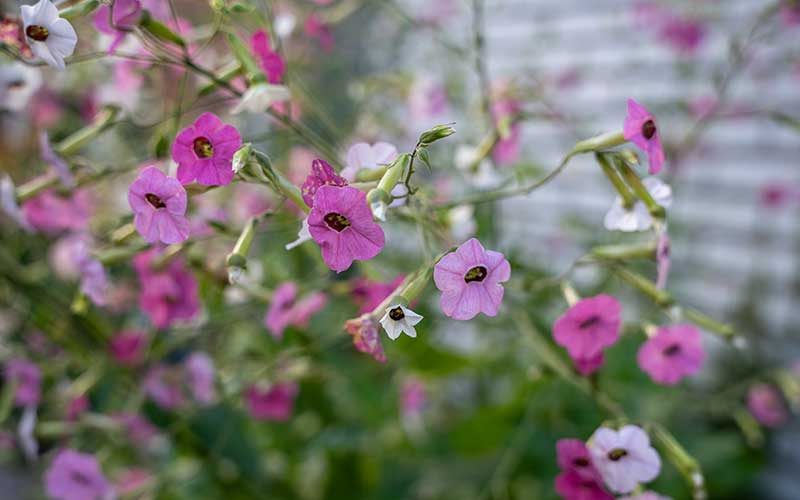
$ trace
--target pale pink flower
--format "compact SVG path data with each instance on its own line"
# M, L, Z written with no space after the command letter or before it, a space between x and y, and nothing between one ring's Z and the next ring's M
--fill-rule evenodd
M586 360L594 357L605 348L614 344L618 339L621 327L621 305L614 297L604 294L593 297L581 299L554 322L553 335L556 343L566 348L573 360Z
M99 463L93 455L80 453L70 449L63 449L58 453L45 474L44 481L47 495L56 500L105 500L111 491L111 486L103 474Z
M705 358L700 331L695 326L688 324L677 324L679 325L663 326L658 328L657 333L642 345L637 356L637 361L641 369L647 373L654 382L666 385L674 385L687 376L693 375L701 370Z
M789 418L789 414L783 399L780 394L772 385L763 384L757 384L750 388L747 397L747 405L751 413L759 423L767 427L777 427L785 423Z
M314 198L314 203L308 218L309 231L312 237L320 246L324 262L334 271L341 272L349 268L354 260L368 260L376 256L384 248L385 240L382 228L375 223L364 192L348 186L342 187L323 185L318 189Z
M365 277L360 277L356 279L352 286L351 293L353 300L359 307L359 314L363 314L371 312L377 308L388 296L392 294L405 279L405 275L399 275L390 282L385 283L372 281Z
M230 183L234 175L232 168L232 159L234 154L241 146L241 138L236 128L231 125L224 124L215 114L206 111L190 126L182 130L177 136L172 148L172 158L178 164L177 177L180 182L185 185L194 181L204 186L226 185Z
M648 156L650 166L649 169L650 174L657 174L661 169L665 160L664 153L654 116L648 110L633 99L628 99L628 114L624 123L624 138L633 143L645 151Z
M91 212L91 205L88 191L81 189L77 190L67 197L57 194L55 190L48 189L25 201L21 208L24 216L28 223L36 229L48 233L58 233L66 230L73 231L81 231L87 228Z
M36 364L26 360L17 358L8 360L5 365L4 374L7 383L12 381L16 382L17 386L15 396L15 404L20 407L37 406L41 398L41 371Z
M215 368L212 360L208 354L203 352L194 352L184 361L183 365L186 376L186 382L193 398L197 402L203 405L209 405L214 403L216 399L216 391L214 383L215 377Z
M98 31L114 38L107 52L111 53L120 45L125 38L127 34L137 23L141 14L141 4L139 0L115 0L113 7L113 16L110 11L111 7L102 3L93 17L94 24Z
M371 317L365 314L357 318L348 320L345 325L345 329L353 338L353 342L357 350L371 355L376 361L383 363L387 361L383 350L379 335L377 322Z
M350 182L355 181L358 171L362 169L371 170L391 164L398 157L398 150L394 145L384 142L379 142L372 144L361 142L352 145L348 150L346 157L346 166L341 172L341 176Z
M434 267L434 282L442 294L440 301L440 307L447 316L459 320L468 320L481 312L490 317L496 316L503 298L504 290L502 283L510 278L510 265L502 253L485 249L477 239L471 238L455 251L444 256Z
M137 178L130 186L128 192L128 202L134 213L134 225L141 236L149 243L162 242L166 244L172 244L181 243L189 238L189 222L186 216L187 202L187 195L185 190L178 180L167 176L158 168L154 166L149 166L143 170Z
M402 383L401 390L401 395L400 400L402 412L405 415L417 414L421 412L424 407L427 400L427 396L425 386L422 381L416 378L409 378Z
M255 418L259 420L276 421L286 421L291 417L295 398L298 392L298 388L295 382L277 384L267 388L261 388L257 385L250 386L245 392L244 397L249 413Z
M610 490L619 493L631 493L639 483L651 481L657 477L661 468L661 461L659 455L651 445L647 433L639 427L632 425L625 425L619 431L604 427L597 429L591 438L588 445L594 465Z

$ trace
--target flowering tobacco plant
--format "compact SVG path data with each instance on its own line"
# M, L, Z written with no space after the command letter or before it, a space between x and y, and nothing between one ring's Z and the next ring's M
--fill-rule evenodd
M0 477L26 466L20 481L37 498L92 500L155 498L293 498L527 498L593 500L733 497L748 485L754 466L740 463L746 447L764 446L766 430L786 426L800 403L800 371L776 365L758 370L742 330L713 318L686 301L685 223L678 193L693 179L681 179L677 160L690 154L711 122L725 117L727 87L752 53L731 42L741 52L701 114L689 99L648 109L634 100L608 100L612 129L584 137L586 113L562 113L548 94L592 80L594 72L493 79L487 59L486 16L497 13L491 2L443 2L412 9L407 2L345 1L40 0L3 13L0 22L0 236ZM636 1L636 23L675 50L685 66L705 45L711 27L703 18ZM550 197L569 228L550 240L528 232L543 205L513 205L539 201L539 190L560 181L566 172L603 193L611 203L589 203L591 215L575 224L576 195ZM771 32L794 29L797 5L780 0L761 16L745 43L759 43ZM550 168L530 122L582 136ZM773 212L796 203L796 188L774 181L751 198ZM448 64L396 62L409 37L430 45ZM695 120L687 136L672 114L677 109ZM404 46L384 67L376 50ZM797 124L782 110L767 114L784 124Z

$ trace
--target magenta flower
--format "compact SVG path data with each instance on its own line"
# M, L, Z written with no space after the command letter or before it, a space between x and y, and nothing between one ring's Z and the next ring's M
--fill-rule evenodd
M785 423L789 419L789 414L785 404L780 394L773 386L766 384L757 384L750 388L747 397L747 405L751 413L758 422L767 427L777 427Z
M565 312L554 324L553 335L556 343L566 348L573 360L587 360L594 357L607 347L614 344L618 339L621 327L621 305L614 297L604 294L593 297L582 299Z
M376 256L384 248L385 240L382 228L373 221L372 214L366 199L365 193L355 188L324 185L319 188L314 197L314 203L308 218L309 231L313 239L320 245L324 262L334 271L341 272L349 268L354 260L367 260Z
M599 472L609 489L618 493L629 493L634 490L639 483L651 481L657 477L661 468L661 460L655 449L651 446L649 438L645 431L635 425L625 425L618 431L603 427L598 428L589 441L589 448L593 463Z
M344 187L348 185L348 180L336 174L335 170L325 161L320 159L315 159L312 163L312 173L307 176L303 184L301 189L303 200L309 207L313 207L315 195L319 188L325 185Z
M162 269L158 270L152 269L152 260L160 254L159 250L153 249L134 256L133 262L138 274L141 287L139 297L139 305L157 328L167 328L177 320L190 320L196 315L200 308L197 283L192 274L185 269L183 262L180 258L174 258Z
M262 30L257 30L251 37L250 44L252 53L256 56L259 65L266 76L269 83L276 84L281 82L286 69L285 63L279 54L271 48L269 38L266 32Z
M353 338L353 342L356 348L361 352L369 354L377 361L383 363L387 361L380 340L378 329L378 323L366 313L358 318L348 320L345 325L346 330Z
M763 185L759 194L760 201L763 206L769 208L780 208L786 204L792 197L792 191L791 187L784 184L776 183Z
M207 186L226 185L230 183L233 177L232 162L233 155L241 145L241 138L236 128L231 125L224 124L214 113L206 112L199 116L192 125L182 130L177 136L172 148L172 158L178 165L177 178L184 185L196 180L199 184Z
M800 25L800 5L794 0L784 0L780 9L780 17L783 23L788 26Z
M285 421L290 418L293 410L294 401L298 391L297 383L280 383L265 389L254 385L250 386L245 392L245 401L249 412L255 419L271 421Z
M573 470L561 472L555 479L555 491L565 500L614 500L614 496L607 492L598 481L584 478Z
M161 170L154 166L150 166L143 170L137 178L130 186L128 192L128 202L134 213L134 225L142 237L149 243L160 241L166 244L180 243L189 238L189 221L185 215L187 207L187 197L185 189L176 179L166 176Z
M104 500L111 491L111 486L103 474L98 461L93 455L80 453L70 449L62 449L56 456L45 474L44 480L46 493L49 497L59 500Z
M331 52L334 47L334 40L332 32L328 24L324 23L318 15L312 13L306 20L304 24L304 30L306 35L311 38L316 38L324 52Z
M562 472L574 472L583 479L593 480L599 482L601 478L599 473L594 466L588 449L583 441L576 439L561 439L556 443L557 455L557 463Z
M371 312L377 308L388 296L392 294L405 279L405 275L399 275L390 282L386 283L372 281L364 277L359 277L354 283L351 290L351 295L354 301L359 307L359 314L363 314Z
M460 245L457 250L444 256L434 267L434 280L437 287L442 292L440 306L446 315L456 320L469 320L480 312L492 317L497 314L504 295L504 289L501 284L510 278L510 264L500 252L486 250L477 239L473 238Z
M686 376L693 375L700 371L705 357L700 330L689 324L676 325L659 327L656 334L645 342L638 351L637 360L640 368L648 374L653 381L665 385L675 385Z
M656 286L660 289L665 289L671 264L671 260L670 239L666 230L663 230L659 236L657 244L656 253L657 275Z
M604 353L601 351L591 357L585 358L573 359L573 362L577 371L584 376L589 376L601 368L604 363Z
M500 137L497 142L492 153L494 159L498 165L507 165L516 162L519 158L521 146L521 128L519 124L512 121L509 125L508 136ZM492 108L492 113L496 126L505 120L512 119L521 111L521 103L515 99L507 97L494 102Z
M695 53L705 39L707 34L707 30L705 25L698 21L669 13L665 13L663 21L659 29L659 38L678 52L688 55Z
M293 282L285 282L276 288L273 293L271 303L264 320L265 325L276 339L282 338L284 331L291 323L293 319L293 308L297 294L297 285Z
M628 99L628 114L624 123L624 138L632 142L647 153L649 161L649 174L657 174L661 170L665 160L664 153L654 117L648 110L633 99Z
M90 408L90 400L86 394L82 394L73 398L68 402L65 413L65 416L68 421L75 421Z
M108 50L109 53L113 52L120 44L124 39L128 32L137 24L141 11L141 5L139 0L115 0L113 8L113 14L110 16L110 6L101 4L93 17L94 24L98 31L105 34L113 36L113 40Z
M673 500L669 497L663 496L655 492L651 491L646 491L637 495L621 497L621 498L617 500Z
M136 446L146 446L158 433L156 428L145 418L135 413L119 413L112 415L112 418L123 426L125 430L125 436L129 439L130 443Z
M148 336L145 332L138 330L126 330L121 332L111 339L109 343L109 351L114 360L121 365L126 366L135 366L141 363L145 357L149 342Z
M6 362L4 374L7 383L14 381L17 385L15 396L15 405L22 407L30 407L39 405L41 394L41 372L37 365L29 361L22 359L11 359Z
M36 229L48 233L58 233L65 230L80 231L86 229L91 212L91 205L88 192L81 189L74 191L70 197L63 197L56 193L52 188L42 192L24 202L21 208L24 216L28 223Z

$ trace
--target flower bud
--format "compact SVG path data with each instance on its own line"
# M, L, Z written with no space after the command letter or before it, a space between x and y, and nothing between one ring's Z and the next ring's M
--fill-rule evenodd
M434 142L452 135L457 131L449 125L437 125L420 135L419 140L419 145L424 147Z
M232 162L232 170L237 173L247 166L250 160L252 152L252 143L245 143L236 152L233 157Z
M385 222L386 218L386 211L392 200L391 196L386 190L379 188L372 189L367 195L367 198L374 217L379 220Z

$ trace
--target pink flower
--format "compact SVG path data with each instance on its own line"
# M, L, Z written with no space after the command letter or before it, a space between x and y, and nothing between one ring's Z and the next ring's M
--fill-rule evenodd
M384 248L385 240L382 228L373 221L372 214L366 199L365 193L355 188L323 185L317 191L314 197L314 203L308 218L309 231L313 239L320 245L324 262L334 271L341 272L349 268L354 260L368 260L376 256Z
M424 77L415 81L409 90L408 101L409 110L412 120L416 122L422 122L442 117L447 112L449 102L446 88L442 85L426 77Z
M707 29L701 22L669 13L664 15L663 22L658 31L659 38L677 51L684 54L689 55L693 54L700 46L705 39L707 34Z
M572 359L577 371L584 376L589 376L601 368L604 363L604 353L601 351L595 355L587 358Z
M183 377L179 366L160 364L150 368L147 373L142 384L144 391L152 401L162 408L167 409L174 409L182 407L186 404L186 398L184 394L182 385Z
M149 243L160 241L166 244L173 244L185 241L189 236L189 222L185 215L187 207L187 197L185 189L176 179L166 176L161 170L154 166L150 166L143 170L137 178L130 186L128 192L128 202L134 213L134 225L142 237Z
M800 5L794 0L784 0L783 4L780 9L780 16L783 23L787 26L800 25Z
M656 286L660 289L665 289L671 264L671 259L670 240L667 232L664 229L659 236L657 244L656 253L657 275Z
M130 468L121 473L115 482L115 489L117 494L124 498L133 498L133 494L140 494L147 485L153 482L155 478L148 470L141 468Z
M635 425L625 425L618 431L603 427L596 430L589 442L589 448L593 462L609 489L618 493L629 493L634 490L639 483L651 481L657 477L661 468L661 460L655 449L651 446L649 438L645 431Z
M555 484L555 491L565 500L614 500L614 496L603 489L602 485L595 480L583 478L573 470L563 472L556 477Z
M15 399L15 404L21 407L38 406L41 396L41 372L37 365L29 361L22 359L10 359L5 366L4 375L7 383L13 381L17 384Z
M286 69L285 63L279 54L270 47L269 37L265 31L260 30L253 33L250 42L251 50L256 57L259 65L266 76L269 83L276 84L281 82Z
M194 400L203 405L209 405L214 403L216 399L216 392L214 384L215 372L214 364L209 355L203 352L194 352L184 362L183 366L186 374L186 382Z
M697 374L702 367L705 355L702 345L701 332L691 324L679 324L677 325L659 327L656 334L645 342L638 351L637 360L640 368L648 374L653 381L665 385L675 385L686 376Z
M486 250L477 239L471 238L455 251L444 256L434 267L434 280L438 289L443 292L440 301L440 306L446 315L456 320L469 320L480 312L492 317L497 314L504 295L504 289L501 284L510 278L510 264L500 252Z
M86 394L82 394L71 399L68 404L66 409L65 416L68 421L74 421L78 419L78 417L89 409L90 405L90 400Z
M112 418L121 424L125 429L125 436L130 440L131 444L139 446L146 445L157 435L157 430L146 418L134 413L120 413L112 415Z
M773 184L768 184L762 187L759 196L761 204L765 207L772 208L779 208L783 206L790 200L792 193L792 189L784 184L775 183Z
M403 415L417 414L421 412L426 402L427 398L425 387L422 381L415 378L411 378L403 382L401 389L401 407Z
M644 107L632 99L628 99L628 114L624 123L624 138L633 143L645 151L648 156L650 165L649 170L649 174L657 174L661 169L665 160L664 153L654 116Z
M184 407L190 399L201 405L212 405L216 399L216 391L214 385L214 376L215 372L212 360L205 352L195 352L190 355L179 364L161 364L153 366L148 372L143 383L144 390L155 403L166 409L175 409Z
M750 388L747 397L747 405L751 413L759 423L767 427L777 427L783 424L788 420L789 416L788 412L781 396L773 386L766 384L757 384Z
M359 314L363 314L371 312L377 308L388 296L394 292L397 288L405 279L405 275L399 275L390 282L386 283L378 282L374 282L364 277L359 277L355 282L351 290L351 295L354 301L359 307Z
M315 292L308 295L301 300L297 302L297 285L293 282L285 282L275 289L270 306L264 320L264 324L271 332L274 338L278 339L282 338L285 329L291 325L303 328L308 326L309 319L327 304L327 296L321 292Z
M52 189L44 191L23 203L21 208L27 222L36 229L48 233L56 233L67 230L76 231L82 231L87 227L91 209L88 192L82 189L74 191L70 197L62 197Z
M149 342L148 336L145 332L138 330L126 330L121 332L111 339L109 343L109 350L111 355L118 364L125 366L135 366L141 363L144 359Z
M383 350L379 335L377 322L368 315L364 314L358 318L348 320L345 325L346 331L353 336L353 342L356 348L361 352L372 355L375 360L382 363L386 362L386 357Z
M583 479L593 480L599 482L601 478L599 473L594 466L588 449L583 441L576 439L561 439L556 443L557 455L557 463L562 472L573 472Z
M137 24L141 11L141 5L139 0L116 0L114 4L113 16L109 14L110 6L103 4L99 7L93 18L94 24L98 31L108 35L112 35L114 38L108 50L109 53L113 52L125 38L128 30Z
M330 27L317 15L312 13L306 20L304 24L304 31L308 37L317 39L324 52L331 52L334 47L334 39Z
M226 185L230 183L234 174L232 167L232 157L241 145L241 138L236 128L230 125L224 124L214 113L206 112L199 116L194 124L182 130L176 137L172 150L172 158L178 164L177 177L180 182L185 185L195 180L200 184L205 186Z
M295 398L298 391L297 383L280 383L265 389L260 388L256 385L250 386L245 392L245 400L249 413L255 418L259 420L278 421L287 421L291 416Z
M618 339L621 327L621 305L614 297L603 294L597 296L580 300L556 320L553 329L553 335L556 343L566 348L573 360L586 360L594 357L605 348L614 344Z
M500 137L493 151L493 157L498 165L505 165L513 163L517 161L519 157L521 145L521 128L519 124L513 122L509 124L509 135L505 137ZM515 115L521 111L521 105L519 101L508 97L504 97L494 102L492 108L492 115L496 125L498 125L505 120L514 119Z
M152 260L161 253L156 249L152 249L134 256L133 262L139 276L140 284L139 305L157 328L168 328L175 320L188 320L194 317L199 310L198 285L192 274L186 271L183 262L180 258L174 258L161 270L152 269Z
M319 188L326 185L343 187L348 185L348 180L336 174L335 170L325 161L320 159L315 159L312 163L312 173L307 176L302 186L301 190L304 202L310 207L313 207L315 195Z
M93 455L80 453L70 449L63 449L58 453L45 474L44 482L47 495L58 500L104 500L112 488L103 474L98 461Z
M306 328L312 316L321 310L327 305L328 299L327 295L325 293L317 291L307 295L297 302L293 310L294 315L293 324L298 327L302 328Z

